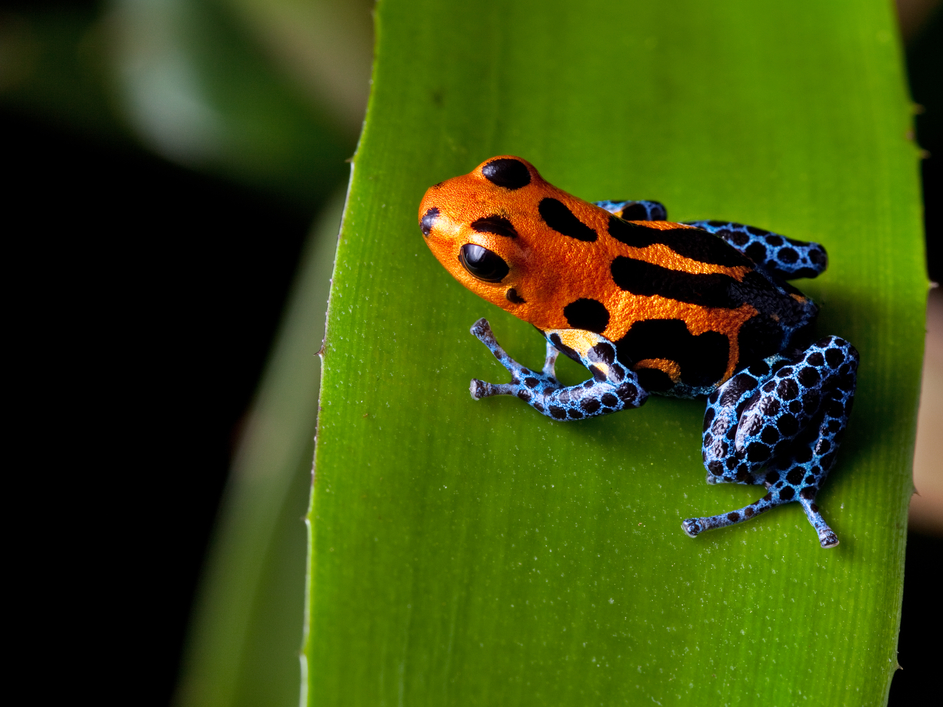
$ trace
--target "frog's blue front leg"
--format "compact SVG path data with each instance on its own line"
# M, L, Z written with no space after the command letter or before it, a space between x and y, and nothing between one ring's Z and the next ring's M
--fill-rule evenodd
M682 528L692 537L706 530L742 522L783 503L799 502L819 536L821 547L835 547L839 540L819 513L815 498L833 465L838 447L849 417L855 389L858 355L853 346L843 339L832 336L818 341L805 350L787 357L776 355L737 374L710 396L705 416L703 451L709 483L763 484L770 492L756 502L730 513L685 520Z
M826 270L828 259L824 247L817 243L800 241L758 228L736 223L712 220L684 222L685 224L703 229L721 238L762 268L786 280L798 278L813 278Z
M627 221L667 221L667 211L664 205L656 201L635 201L630 200L626 201L599 201L594 204Z
M475 379L471 380L470 393L476 399L497 395L515 395L543 414L557 420L577 420L638 407L647 399L648 393L639 384L636 374L617 360L615 345L600 334L579 330L547 330L547 354L542 372L537 372L522 366L511 358L497 342L486 319L479 319L470 332L489 348L497 359L512 374L512 382L507 384L494 384ZM565 387L556 379L554 369L559 351L572 352L592 374L592 378L579 385Z

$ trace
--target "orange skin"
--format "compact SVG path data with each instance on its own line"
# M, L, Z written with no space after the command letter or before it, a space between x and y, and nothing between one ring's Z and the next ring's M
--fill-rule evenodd
M756 309L747 303L735 309L705 307L658 296L640 296L625 291L615 284L609 267L616 256L627 256L674 270L695 274L726 274L740 281L752 269L748 266L725 267L683 257L659 242L643 248L631 247L608 235L609 212L563 191L546 182L531 164L520 158L509 157L525 164L531 173L530 183L513 191L497 186L480 173L485 162L467 175L451 178L428 189L419 207L419 218L434 206L440 210L426 241L436 258L467 289L543 331L572 329L563 312L566 305L582 297L602 301L611 316L602 335L611 341L619 341L637 321L656 319L683 319L693 336L714 330L729 339L729 361L723 381L733 375L739 358L737 334L743 323L758 313ZM488 283L474 277L459 263L459 251L464 244L476 244L499 255L509 265L509 273L498 283ZM568 237L547 226L538 212L538 203L547 196L562 202L585 225L597 233L597 240L589 242ZM515 238L472 230L473 221L494 215L501 215L513 223L519 235ZM634 362L633 368L659 368L677 382L678 364L661 358ZM660 230L692 227L667 221L633 221L637 225ZM516 303L507 297L512 288L523 303Z

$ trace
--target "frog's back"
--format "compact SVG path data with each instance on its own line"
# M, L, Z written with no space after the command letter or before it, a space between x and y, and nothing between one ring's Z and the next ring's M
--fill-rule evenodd
M792 286L762 269L714 234L674 224L651 222L630 225L663 229L661 242L672 252L671 241L683 227L685 261L672 263L673 267L622 256L615 258L611 268L614 285L632 297L644 296L644 303L616 340L619 358L637 373L642 384L648 391L683 397L707 395L739 371L759 361L803 342L818 310L813 302ZM728 272L708 271L722 265Z

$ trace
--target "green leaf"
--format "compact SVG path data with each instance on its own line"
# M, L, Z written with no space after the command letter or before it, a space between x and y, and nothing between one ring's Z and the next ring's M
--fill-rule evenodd
M611 3L381 1L377 11L378 42L371 100L350 187L329 308L313 497L306 660L310 705L603 704L794 704L883 704L894 671L925 300L917 161L898 40L890 3L756 3L745 0ZM552 422L511 397L474 402L466 393L470 377L504 382L506 373L467 331L479 316L489 316L500 341L518 361L541 364L543 343L533 329L466 292L432 259L417 229L418 202L427 187L501 153L525 156L554 184L585 199L650 198L666 202L672 219L730 218L827 245L832 265L819 280L797 283L823 307L817 330L849 338L862 354L856 409L833 476L818 500L843 544L824 551L797 504L692 540L681 532L681 519L739 508L763 493L755 487L707 486L700 456L701 402L657 398L638 411L570 424ZM566 374L571 383L586 374L572 367Z

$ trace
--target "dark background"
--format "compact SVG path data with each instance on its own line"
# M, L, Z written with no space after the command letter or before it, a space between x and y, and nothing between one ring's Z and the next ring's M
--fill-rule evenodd
M12 312L16 446L32 452L10 470L28 494L9 493L25 511L7 516L13 537L43 538L42 560L24 549L22 593L43 603L44 636L25 650L27 663L73 666L66 687L72 694L106 695L130 675L142 687L134 704L167 705L173 692L190 609L240 424L258 382L308 228L321 203L316 194L307 205L176 166L145 151L116 126L97 131L29 105L7 101L0 95L3 166L13 182L4 188L3 229L12 256L5 260ZM890 705L909 705L938 693L940 622L938 574L943 545L940 537L909 533L898 673L891 688ZM913 99L926 109L917 119L918 141L930 154L943 155L940 48L943 44L943 14L939 12L907 50ZM940 158L923 160L929 267L932 280L943 281L940 242ZM36 3L2 3L0 23L18 11L32 11ZM43 588L58 579L69 593L45 597ZM68 3L93 14L97 3ZM50 491L61 497L44 504Z

